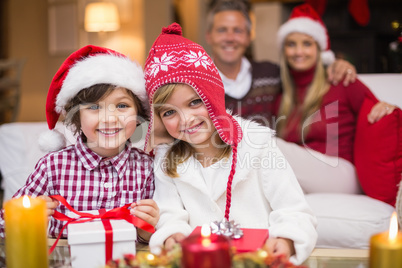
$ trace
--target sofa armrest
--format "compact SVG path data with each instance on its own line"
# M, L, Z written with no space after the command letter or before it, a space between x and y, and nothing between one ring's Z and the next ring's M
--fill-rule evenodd
M378 99L384 101L402 108L402 74L394 73L377 73L373 74L358 74L358 78L367 86L369 87L371 91L375 94Z

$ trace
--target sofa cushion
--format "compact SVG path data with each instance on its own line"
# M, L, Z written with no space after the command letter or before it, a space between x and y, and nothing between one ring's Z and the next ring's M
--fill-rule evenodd
M317 218L317 226L318 238L316 247L321 248L352 248L365 249L369 248L369 241L371 236L377 233L385 231L389 229L389 223L394 207L388 204L365 195L357 195L324 193L306 194L306 199L313 210Z
M398 189L398 185L401 179L402 167L402 113L400 109L396 109L392 114L384 117L374 124L370 124L367 119L367 115L370 111L375 102L369 99L365 99L361 108L358 118L354 147L354 162L360 183L365 194L369 196L388 203L395 206L396 197Z
M39 149L38 140L41 133L48 130L47 122L30 122L28 123L14 123L4 124L0 126L0 171L2 175L2 187L4 191L3 198L4 201L10 199L17 190L23 186L30 173L33 171L36 164L39 159L46 154ZM65 128L63 124L58 123L55 128L66 137L67 146L75 141L75 139L71 132Z

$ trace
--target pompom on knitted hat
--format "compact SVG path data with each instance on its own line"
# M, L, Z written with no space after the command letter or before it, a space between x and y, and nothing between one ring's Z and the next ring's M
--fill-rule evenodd
M145 82L143 72L141 66L124 55L118 52L106 48L88 45L73 53L65 60L53 78L49 88L46 103L46 115L49 131L41 134L39 138L39 145L42 150L47 152L59 150L65 146L66 142L63 134L58 132L55 127L60 115L65 113L65 105L83 89L90 87L97 84L110 84L128 89L134 93L140 100L145 109L148 110L148 102L145 90Z
M150 51L145 63L145 83L150 105L150 122L146 139L145 150L148 144L153 142L153 135L158 135L158 132L165 130L161 121L159 121L158 126L154 126L156 117L153 110L153 97L155 92L161 87L168 84L186 84L193 88L202 100L206 107L210 117L222 141L232 146L232 161L231 172L228 180L225 218L229 219L229 212L231 200L231 186L235 170L237 159L237 145L241 141L243 134L239 123L226 111L225 104L225 96L223 84L217 68L210 57L201 46L182 36L182 31L179 24L174 23L169 26L162 29L162 33L156 39Z
M330 65L335 61L335 57L334 53L330 49L330 41L326 27L322 20L318 14L311 5L307 4L302 4L297 6L293 9L291 14L287 22L282 25L279 29L277 35L278 44L280 49L282 49L284 42L285 38L291 33L297 32L306 34L312 36L318 44L321 50L321 58L324 65Z

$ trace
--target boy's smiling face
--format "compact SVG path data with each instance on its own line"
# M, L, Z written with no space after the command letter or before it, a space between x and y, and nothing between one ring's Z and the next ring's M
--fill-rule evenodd
M137 108L133 98L125 88L116 88L108 95L96 103L85 104L80 106L80 113L81 129L83 133L87 138L87 146L96 153L102 156L107 157L114 156L121 152L127 140L131 137L135 130L137 125Z

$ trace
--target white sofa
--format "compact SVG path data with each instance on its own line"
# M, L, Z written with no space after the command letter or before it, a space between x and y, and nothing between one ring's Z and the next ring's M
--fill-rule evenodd
M306 196L307 200L318 217L318 231L319 235L317 247L326 248L368 248L370 235L389 229L390 216L394 210L392 206L364 195L347 195L322 193L324 194L311 194ZM0 125L0 170L3 176L2 185L4 192L4 200L8 200L22 186L38 160L44 153L39 150L37 143L39 134L47 129L47 122L37 122L33 123L15 123ZM359 76L362 81L369 86L378 98L402 107L402 74L365 74ZM145 137L146 127L140 127L134 135L133 142L142 149L143 142L141 137ZM66 130L62 124L58 124L57 128L66 135L69 144L75 140L70 131Z

